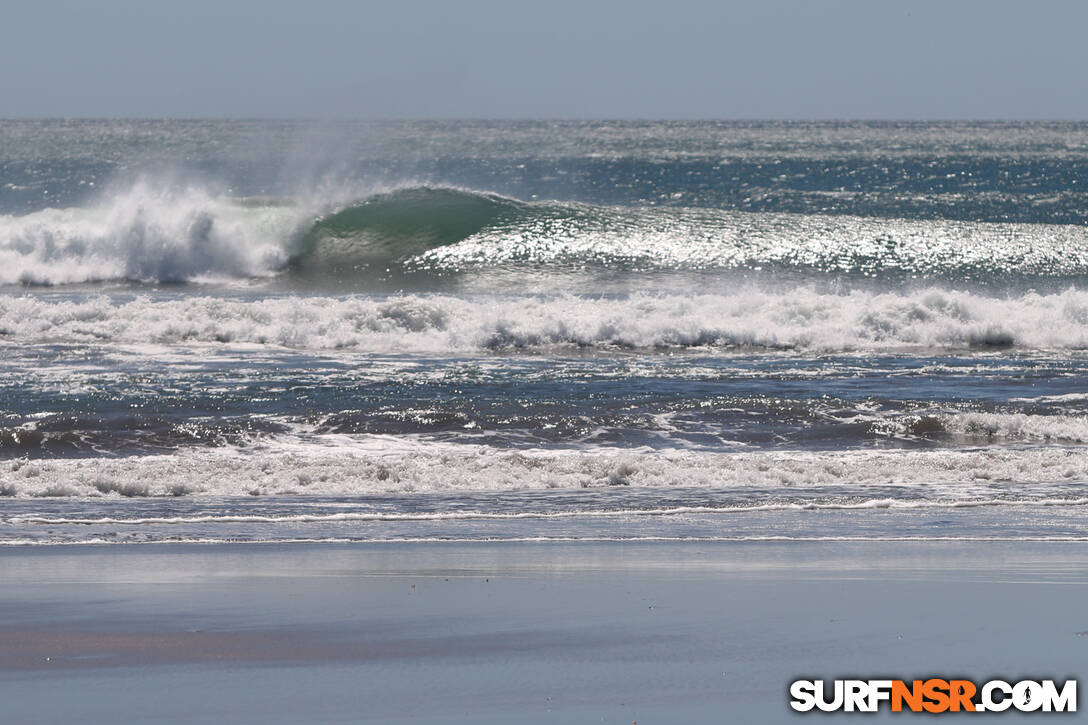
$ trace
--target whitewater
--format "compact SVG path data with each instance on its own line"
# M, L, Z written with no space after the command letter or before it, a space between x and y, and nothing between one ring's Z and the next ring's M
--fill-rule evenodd
M1088 191L1081 189L1088 129L1084 124L352 123L329 125L154 121L3 122L0 180L0 543L29 545L150 541L723 540L1083 540L1088 454Z

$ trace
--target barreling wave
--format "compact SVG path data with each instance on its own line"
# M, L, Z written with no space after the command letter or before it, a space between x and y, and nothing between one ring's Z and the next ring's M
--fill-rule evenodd
M344 202L336 200L240 198L218 195L202 187L168 188L142 182L92 208L49 209L21 216L0 215L0 284L51 285L121 280L137 282L170 283L261 277L297 272L363 275L368 270L387 271L435 248L457 243L488 230L517 229L519 224L557 211L555 207L536 206L496 195L451 188L408 187Z
M903 293L876 293L857 290L842 295L805 288L763 289L753 287L730 294L674 295L635 294L622 297L559 295L513 295L267 296L260 298L193 296L182 299L157 296L60 299L36 296L0 296L0 342L19 344L53 343L132 344L250 344L306 350L342 350L376 353L439 353L510 351L734 348L809 353L953 349L1088 350L1088 292L1072 289L1052 294L1027 293L1006 298L935 288Z
M442 246L458 243L486 230L510 226L533 215L532 205L496 195L449 188L413 187L370 196L320 218L302 234L290 260L292 269L350 272L371 266L407 260Z
M62 284L116 280L147 282L186 282L319 273L366 280L405 273L427 277L494 269L525 269L548 272L593 269L604 271L715 270L909 280L917 278L963 281L1074 279L1088 274L1088 228L1071 225L1012 224L743 212L693 208L607 207L558 202L523 202L495 194L447 187L409 187L344 199L238 199L195 186L180 190L142 182L89 208L49 209L19 216L0 216L0 284Z

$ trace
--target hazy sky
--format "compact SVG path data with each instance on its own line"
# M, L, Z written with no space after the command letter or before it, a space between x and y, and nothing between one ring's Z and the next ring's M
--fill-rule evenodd
M1088 118L1088 1L972 0L893 2L881 0L811 0L607 2L556 0L484 2L478 0L357 2L257 0L37 0L6 3L0 28L0 116L308 117L637 118Z

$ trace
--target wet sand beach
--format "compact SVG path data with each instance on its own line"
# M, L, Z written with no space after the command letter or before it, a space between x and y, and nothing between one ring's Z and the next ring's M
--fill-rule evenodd
M849 542L625 544L581 542L541 544L193 545L14 547L0 553L0 698L11 723L577 722L775 722L795 719L787 704L787 684L795 678L964 675L977 681L991 677L1074 677L1088 655L1088 556L1082 543Z

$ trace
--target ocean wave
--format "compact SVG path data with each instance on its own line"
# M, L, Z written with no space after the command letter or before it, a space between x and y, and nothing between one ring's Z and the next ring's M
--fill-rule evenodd
M419 295L324 297L270 296L258 299L193 296L183 299L158 297L61 299L38 296L0 296L0 341L12 343L175 344L250 344L312 350L388 353L440 353L562 349L669 349L731 347L818 352L920 349L998 349L1013 346L1024 349L1088 350L1088 292L1071 289L1060 293L995 297L939 288L900 293L853 292L838 295L805 288L777 290L753 288L722 295L633 295L618 298L526 295L483 296Z
M674 207L611 207L552 201L523 202L491 193L450 187L407 186L373 193L343 191L295 199L243 199L196 185L184 188L143 180L86 208L47 209L24 215L0 215L0 284L51 285L117 280L160 283L321 274L356 280L361 284L389 275L452 276L481 270L544 269L558 273L589 268L626 272L731 270L901 279L998 280L1069 278L1088 274L1088 231L1083 226L912 220L812 214L761 213Z
M352 273L370 266L408 260L439 247L458 243L485 230L512 226L532 218L549 207L528 204L497 195L452 188L409 187L366 197L319 218L301 235L289 261L293 270Z
M890 435L902 435L927 438L938 437L951 437L984 441L1025 442L1088 443L1088 415L1057 414L1047 415L1007 412L961 412L912 415L882 420L874 424L874 429L878 432Z
M306 214L292 205L274 203L244 204L200 187L174 189L142 182L89 208L48 209L21 216L0 215L0 284L52 285L117 280L156 282L185 282L209 278L238 278L268 275L283 267L289 257L288 244Z
M906 450L724 453L701 451L534 450L512 451L479 446L426 443L363 437L322 444L265 446L248 449L184 450L172 455L8 461L0 471L4 486L0 494L11 497L54 497L259 496L263 495L344 496L433 492L566 490L601 487L695 488L706 490L774 490L795 500L818 488L825 498L829 487L840 497L859 496L867 508L888 505L887 488L903 486L926 499L954 499L973 506L986 501L1023 498L1025 494L1060 505L1083 504L1079 493L1070 496L1065 489L1071 482L1088 480L1088 450L1081 448L1015 448L980 450ZM816 502L810 495L807 502L769 503L799 508Z

